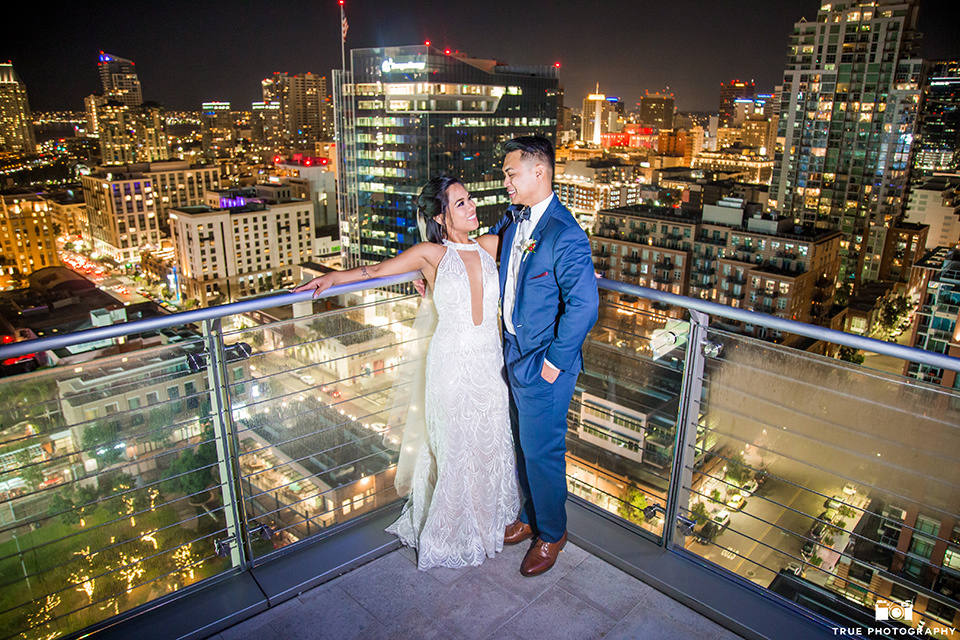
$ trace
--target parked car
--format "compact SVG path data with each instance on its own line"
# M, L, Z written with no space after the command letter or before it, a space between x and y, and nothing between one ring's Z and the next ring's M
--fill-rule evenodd
M744 497L749 497L758 489L759 485L756 479L750 479L742 486L740 490L740 494Z
M800 551L801 557L805 560L809 562L813 557L816 551L817 543L808 540L803 546Z
M300 381L305 384L311 385L314 384L314 379L312 375L306 374L298 376Z
M844 504L844 500L842 496L838 495L834 495L832 498L828 498L822 505L828 509L839 509L840 506Z
M812 527L810 532L810 536L815 540L819 541L823 538L827 531L827 523L822 521L817 521Z
M744 505L746 501L741 494L735 494L727 501L726 506L730 509L736 511L741 509Z
M730 520L730 514L725 508L712 516L712 520L718 528L722 530L724 528L729 524Z
M853 483L848 483L843 487L842 492L846 495L852 497L857 493L857 486Z
M715 523L711 521L707 521L696 536L695 541L703 545L709 545L718 534L719 532Z

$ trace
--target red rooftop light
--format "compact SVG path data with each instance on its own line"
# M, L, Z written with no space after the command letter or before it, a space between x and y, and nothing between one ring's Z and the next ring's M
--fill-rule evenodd
M426 46L430 46L431 42L428 40L426 40L425 43Z
M561 67L561 63L559 62L557 62L553 65L557 68L559 68Z
M451 54L451 50L449 49L445 49L445 53L446 55L450 55Z

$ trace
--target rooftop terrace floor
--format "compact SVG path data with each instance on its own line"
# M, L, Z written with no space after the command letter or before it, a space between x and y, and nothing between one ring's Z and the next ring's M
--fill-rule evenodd
M675 639L732 640L740 637L572 543L568 543L554 568L541 576L525 579L518 570L527 545L514 545L476 568L417 570L414 550L403 547L212 636L211 640L423 639L432 638L447 640L496 638L506 640L547 638L560 640L619 639L671 640Z

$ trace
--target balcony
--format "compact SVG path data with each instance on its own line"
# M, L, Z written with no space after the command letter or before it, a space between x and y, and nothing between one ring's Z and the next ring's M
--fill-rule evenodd
M727 243L726 239L722 238L707 236L697 236L695 239L695 243L708 244L716 246L725 247Z
M0 628L5 638L73 636L88 632L97 637L300 637L304 629L329 629L337 637L379 636L408 624L446 637L496 635L535 637L541 629L567 629L567 636L645 637L729 637L714 622L744 637L836 637L838 628L876 628L873 603L894 588L913 593L914 626L943 627L943 613L960 607L956 597L903 574L901 549L915 533L944 546L952 539L960 397L957 392L746 337L721 328L745 323L880 354L938 370L960 371L958 359L613 281L600 281L603 288L649 301L652 311L603 303L600 319L584 345L585 365L568 416L569 547L555 571L532 581L516 578L514 548L466 572L417 572L383 527L397 515L389 390L402 366L417 298L373 296L361 304L316 315L304 308L309 294L287 294L0 347L0 360L79 345L107 350L128 334L178 329L165 345L72 362L3 380L0 441ZM294 319L253 326L246 314L294 302ZM905 514L897 539L882 536L879 524L892 507ZM591 435L593 423L646 445L629 449L630 440ZM820 515L830 514L830 534L811 535ZM389 598L402 583L413 604ZM924 576L941 560L918 560ZM405 283L411 276L366 285Z
M960 305L944 303L938 303L934 306L937 313L946 315L948 317L952 318L956 318L957 314L960 313Z

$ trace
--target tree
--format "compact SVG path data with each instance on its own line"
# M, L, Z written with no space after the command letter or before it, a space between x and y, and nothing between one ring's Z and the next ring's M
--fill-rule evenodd
M84 449L91 450L90 455L97 458L101 467L108 467L119 459L123 451L122 447L118 449L116 445L119 435L119 425L114 421L99 421L85 427L81 440L81 444Z
M850 362L856 364L862 364L864 361L864 356L860 351L854 348L845 346L841 346L839 350L839 359L843 361Z
M881 310L880 321L882 328L889 332L893 330L903 319L909 310L909 299L904 295L899 295L885 301Z
M640 525L645 521L643 511L648 505L645 495L635 487L631 486L627 488L623 501L618 505L618 512L621 517L635 524Z
M64 490L56 491L51 499L48 508L48 515L52 517L59 515L64 523L70 525L77 524L80 519L80 515L78 511L73 508L75 506L70 493Z
M701 501L697 501L691 509L691 514L699 525L704 525L709 519L709 514L706 505Z
M728 461L727 465L726 478L741 487L752 475L752 469L746 464L742 453L735 453Z
M837 288L835 296L835 303L839 306L847 306L853 287L852 283L842 283Z

